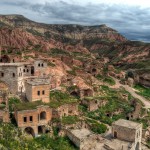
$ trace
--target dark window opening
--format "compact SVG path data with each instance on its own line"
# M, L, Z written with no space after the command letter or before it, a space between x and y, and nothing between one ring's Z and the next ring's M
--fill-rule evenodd
M15 77L15 73L13 73L13 77Z
M40 113L40 120L42 120L46 119L46 112L44 111Z
M38 65L40 68L40 63Z
M1 77L4 77L4 73L1 73Z
M30 122L34 121L33 120L33 117L31 115L30 117Z
M45 91L43 89L42 94L45 95Z
M42 62L41 66L43 67L44 65Z
M34 75L34 66L31 66L31 75Z
M25 117L23 118L24 122L27 122L27 117Z
M118 132L114 131L114 138L117 138L117 133Z
M37 95L40 95L40 91L37 91Z

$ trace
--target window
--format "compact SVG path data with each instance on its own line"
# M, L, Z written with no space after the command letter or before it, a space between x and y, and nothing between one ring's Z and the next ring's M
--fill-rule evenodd
M23 69L23 72L25 72L25 69Z
M40 120L42 120L46 119L46 112L44 111L40 113Z
M1 73L1 77L4 77L4 73Z
M15 77L15 73L13 73L13 77Z
M25 122L27 122L27 117L24 117L23 120Z
M40 91L37 91L37 95L40 95Z
M43 89L42 94L45 95L45 91Z
M27 71L28 72L29 72L28 68Z
M38 65L40 68L40 63Z
M31 122L33 121L33 117L31 115L29 119L30 119L30 123Z
M44 65L42 62L41 66L43 67Z

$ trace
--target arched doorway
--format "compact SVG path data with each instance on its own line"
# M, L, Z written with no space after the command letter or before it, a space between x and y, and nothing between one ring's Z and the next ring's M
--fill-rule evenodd
M74 91L70 93L71 95L77 98L79 97L79 94L75 91Z
M32 135L34 138L35 134L34 131L32 127L29 127L25 128L24 132L28 134L28 135Z
M85 98L87 96L92 96L93 94L91 89L88 89L84 90L84 94Z
M31 75L34 75L34 66L31 66Z
M46 129L45 130L45 126L38 126L38 133L39 135L44 134Z
M136 145L136 146L135 150L139 150L139 141Z
M46 112L44 111L40 113L40 120L42 120L46 119Z
M97 71L94 67L92 70L93 74L94 73Z
M10 59L7 55L3 55L2 57L1 55L0 62L5 63L10 63Z

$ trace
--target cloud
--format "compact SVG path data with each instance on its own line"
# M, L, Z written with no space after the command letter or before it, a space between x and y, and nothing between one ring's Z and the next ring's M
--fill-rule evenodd
M149 34L150 36L150 8L146 7L142 7L134 5L132 5L116 4L117 0L115 0L116 2L109 5L102 0L98 0L96 4L95 0L90 3L85 3L85 0L84 0L82 4L78 3L74 1L62 0L45 1L39 0L37 1L33 0L30 2L27 0L23 1L19 0L9 1L1 0L0 5L0 13L12 13L10 14L16 13L24 15L29 18L36 21L53 24L72 24L93 25L106 24L111 27L117 30L128 38L132 40L137 40L139 39L145 41L149 41L150 39ZM12 9L7 9L5 8L10 8ZM5 11L8 10L7 12Z

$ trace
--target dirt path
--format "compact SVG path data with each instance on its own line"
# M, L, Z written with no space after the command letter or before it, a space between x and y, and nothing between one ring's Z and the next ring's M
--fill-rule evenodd
M110 86L113 88L117 88L121 87L121 86L125 88L125 90L129 92L132 96L138 99L144 104L144 108L145 108L149 109L150 107L150 101L149 101L145 98L137 94L133 88L127 85L124 85L120 83L118 79L111 77L115 80L116 84L114 86Z

